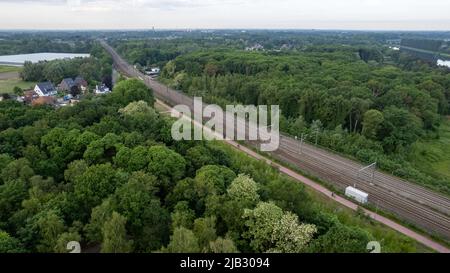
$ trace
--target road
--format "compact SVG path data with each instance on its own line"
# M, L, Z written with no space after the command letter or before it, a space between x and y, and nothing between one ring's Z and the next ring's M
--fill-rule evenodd
M377 171L372 181L368 173L359 174L358 170L364 167L360 164L309 144L303 144L300 151L300 142L286 136L281 136L280 147L276 152L269 153L273 157L296 166L304 172L325 181L338 189L343 190L348 186L355 186L369 194L369 203L421 228L431 234L436 234L448 239L450 238L450 198L396 177ZM102 41L103 46L113 57L116 68L127 76L139 78L145 82L148 87L152 88L156 97L172 106L182 104L193 108L193 99L154 80L137 71L123 60L109 45ZM259 148L259 143L249 142L255 147ZM402 232L405 234L414 232L408 229L408 232ZM378 215L376 218L382 217Z

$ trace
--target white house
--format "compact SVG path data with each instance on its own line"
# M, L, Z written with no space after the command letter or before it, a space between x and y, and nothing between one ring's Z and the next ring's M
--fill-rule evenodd
M253 45L255 46L250 47L246 47L246 49L244 50L249 51L262 51L264 50L264 46L261 46L263 45L256 43L258 44Z
M35 86L34 90L38 96L42 97L53 96L57 95L57 91L53 84L50 82L42 82L44 83L39 83Z
M111 90L104 84L100 85L102 86L96 85L95 93L98 94L106 94L111 92Z

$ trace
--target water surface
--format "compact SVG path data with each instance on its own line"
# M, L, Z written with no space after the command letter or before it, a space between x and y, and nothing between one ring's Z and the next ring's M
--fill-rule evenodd
M0 64L2 63L6 64L23 65L26 61L30 61L34 63L36 63L40 61L50 61L60 59L70 59L80 57L84 58L85 57L89 57L90 55L91 54L86 54L64 53L34 53L32 54L7 55L0 56Z

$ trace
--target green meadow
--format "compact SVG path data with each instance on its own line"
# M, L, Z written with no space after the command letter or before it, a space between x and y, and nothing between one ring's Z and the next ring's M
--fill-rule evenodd
M437 139L416 142L412 147L410 159L413 164L424 172L445 177L450 179L450 117L448 117L443 121L439 131L439 138Z

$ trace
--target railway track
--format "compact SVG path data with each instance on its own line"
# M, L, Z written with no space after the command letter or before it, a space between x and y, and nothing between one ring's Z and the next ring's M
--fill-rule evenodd
M372 180L367 180L368 176L358 175L358 171L362 168L362 166L347 159L342 158L330 157L319 149L307 144L303 146L301 154L292 148L300 145L294 142L296 141L285 137L281 137L285 139L282 143L281 148L294 154L301 158L306 155L316 158L321 161L331 164L330 168L338 169L349 178L349 182L355 183L347 185L347 186L356 184L357 185L375 186L383 188L388 191L397 193L401 197L415 201L434 210L438 211L449 217L450 215L450 199L446 197L433 192L406 181L392 177L378 171L375 172L375 178ZM391 182L395 179L395 183Z
M398 198L396 193L391 191L387 192L382 188L369 186L362 184L359 188L366 192L370 192L369 198L371 203L376 205L381 209L392 212L398 215L407 215L408 218L417 222L424 223L428 229L437 231L440 233L446 233L450 232L450 225L446 216L422 206L419 205L408 199ZM333 180L335 186L340 189L345 189L348 185L347 177L338 171L331 169L327 171L321 171L324 169L329 169L327 165L310 157L305 157L300 160L290 152L282 151L282 152L274 154L275 157L286 162L292 163L298 166L303 170L314 173L314 175L326 181ZM394 202L389 200L396 200Z
M282 135L280 139L280 148L275 152L269 153L274 157L280 160L294 165L313 176L317 177L341 190L354 185L369 194L369 203L423 229L431 234L442 236L448 240L450 239L450 198L399 178L377 171L373 180L367 176L357 173L363 166L356 162L306 143L302 144L302 150L300 154L300 142L292 138ZM173 90L162 84L157 82L136 70L128 64L106 43L102 42L106 50L112 55L117 69L128 76L141 79L153 90L156 97L172 106L180 104L186 105L193 109L193 99L179 91ZM254 147L259 148L260 143L248 142ZM237 123L245 123L245 120L237 120Z

